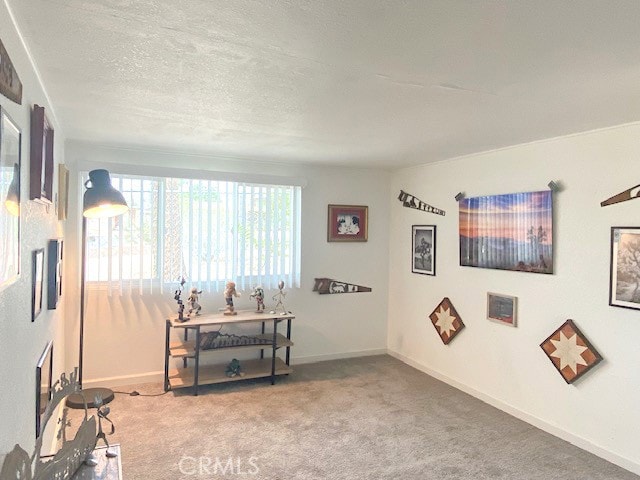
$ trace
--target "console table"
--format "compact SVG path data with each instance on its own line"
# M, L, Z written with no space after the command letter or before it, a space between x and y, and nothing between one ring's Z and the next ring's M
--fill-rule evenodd
M198 387L203 385L266 377L270 377L272 386L277 376L291 374L290 361L290 349L293 345L291 338L291 321L296 317L290 313L284 314L258 313L251 311L238 311L236 315L225 315L221 313L195 316L184 322L173 319L166 320L164 390L193 387L194 395L198 395ZM201 356L208 352L231 351L238 349L251 349L260 350L260 359L241 361L242 376L228 377L225 372L228 364L200 365ZM225 334L216 335L216 329L244 323L255 323L261 325L261 332L254 335L229 336ZM172 358L183 360L182 368L171 369L169 363ZM171 342L171 331L182 333L182 340ZM286 336L278 332L278 325L286 320ZM277 349L286 348L285 361L277 356ZM264 350L271 350L271 357L265 359ZM266 331L267 324L271 326L270 331Z

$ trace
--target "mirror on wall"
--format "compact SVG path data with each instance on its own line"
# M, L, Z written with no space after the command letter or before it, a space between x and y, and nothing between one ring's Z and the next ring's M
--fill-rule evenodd
M21 136L20 130L3 109L0 106L0 254L0 289L15 281L19 275L20 257L20 190Z

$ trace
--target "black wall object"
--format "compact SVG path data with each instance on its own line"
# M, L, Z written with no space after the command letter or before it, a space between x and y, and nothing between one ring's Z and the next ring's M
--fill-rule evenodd
M47 264L47 273L48 277L47 286L47 297L48 301L47 306L49 310L57 308L58 301L62 293L62 270L63 248L63 240L53 239L48 241Z

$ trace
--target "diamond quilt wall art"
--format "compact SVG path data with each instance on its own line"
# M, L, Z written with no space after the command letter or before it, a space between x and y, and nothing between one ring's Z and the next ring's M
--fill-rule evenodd
M566 382L570 384L574 382L602 360L601 356L585 337L572 320L568 320L560 327L540 345L543 350Z
M447 345L465 326L455 308L449 299L450 298L445 297L432 313L429 317L433 325L444 344Z

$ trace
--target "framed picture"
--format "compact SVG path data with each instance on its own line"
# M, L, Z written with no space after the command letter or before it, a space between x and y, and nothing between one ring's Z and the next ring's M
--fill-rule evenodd
M620 307L640 310L640 227L611 227L611 252L609 305Z
M54 131L47 119L45 113L44 108L34 104L31 116L31 140L30 145L31 149L30 168L30 199L47 204L53 204L54 144Z
M517 327L517 297L487 292L487 318L490 320L514 327Z
M32 323L36 318L41 312L42 308L43 286L44 260L45 253L43 249L34 250L32 254L33 258L32 271Z
M16 281L20 273L20 198L21 186L20 182L21 168L21 131L0 106L0 289Z
M35 408L36 416L36 439L44 432L41 432L43 416L49 403L52 398L53 351L53 343L49 342L46 347L39 360L36 367L36 410Z
M0 39L0 93L18 104L22 104L22 99L23 87L6 49Z
M412 228L412 272L415 273L435 276L436 232L436 225L414 225Z
M459 221L460 265L465 266L546 274L553 274L553 199L551 190L466 198L459 201Z
M64 164L59 164L58 169L58 220L62 221L67 219L68 211L69 178L69 171Z
M368 206L343 205L328 205L327 242L366 242L368 238Z
M49 240L48 246L47 265L48 280L47 283L47 309L56 309L57 307L58 301L62 293L62 271L63 249L63 240L59 239Z

